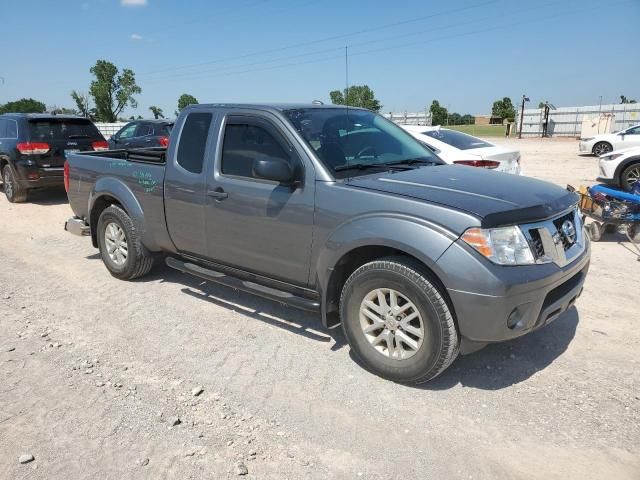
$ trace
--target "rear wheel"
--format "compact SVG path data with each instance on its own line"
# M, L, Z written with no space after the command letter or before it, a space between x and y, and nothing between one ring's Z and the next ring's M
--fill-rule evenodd
M104 210L99 218L97 231L99 248L103 263L114 277L125 280L131 280L146 275L153 266L154 258L141 242L139 235L131 219L125 211L118 206L112 205Z
M340 311L343 330L351 348L360 361L373 372L385 378L402 383L423 383L436 377L452 363L459 351L459 338L451 311L439 287L416 261L400 257L393 257L368 263L357 269L349 278L343 287L340 304Z
M607 153L612 151L613 149L612 145L610 143L606 142L599 142L594 145L592 152L595 156L600 156Z
M620 186L626 191L631 191L632 187L635 182L640 181L640 163L636 163L628 166L622 173L621 176Z
M18 203L25 202L27 198L27 190L20 186L16 180L15 175L8 164L4 166L2 171L3 185L5 194L9 202L14 203Z

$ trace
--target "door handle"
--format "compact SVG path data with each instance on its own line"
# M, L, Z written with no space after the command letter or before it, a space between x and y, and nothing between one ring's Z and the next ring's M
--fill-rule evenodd
M227 193L220 187L219 187L212 191L208 191L207 195L214 198L218 201L228 198L228 193Z

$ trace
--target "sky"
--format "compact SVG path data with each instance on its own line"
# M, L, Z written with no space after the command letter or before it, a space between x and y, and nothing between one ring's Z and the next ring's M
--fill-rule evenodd
M192 94L202 103L227 102L309 102L317 99L329 103L329 91L346 87L346 68L350 85L369 84L387 112L424 110L435 99L454 113L488 114L493 101L508 95L516 104L526 93L533 106L546 99L557 106L590 105L619 103L619 95L640 99L640 0L239 0L229 1L209 0L0 0L4 39L0 67L0 103L24 97L39 99L49 106L74 107L70 90L87 91L92 78L88 70L100 58L134 71L141 89L136 110L128 109L125 115L151 116L148 107L155 104L171 115L182 92Z

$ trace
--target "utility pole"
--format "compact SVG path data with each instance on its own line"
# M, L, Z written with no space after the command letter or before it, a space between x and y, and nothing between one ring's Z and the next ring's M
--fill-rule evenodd
M520 123L519 133L518 138L521 139L522 137L523 120L525 103L529 101L529 99L524 93L522 96L521 110Z

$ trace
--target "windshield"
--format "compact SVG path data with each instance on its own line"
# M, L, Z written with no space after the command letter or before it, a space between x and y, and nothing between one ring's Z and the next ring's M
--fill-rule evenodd
M325 165L339 178L370 173L364 170L349 169L348 165L372 166L407 161L421 161L439 164L443 162L429 150L399 127L381 116L370 111L344 108L305 108L284 111L284 113Z
M426 135L443 142L456 148L462 150L491 147L493 145L477 138L454 130L444 129L439 129L437 130L430 130L422 132L423 135Z
M93 123L88 120L82 119L38 119L29 121L30 137L32 141L37 141L77 139L87 139L102 140L103 137Z

